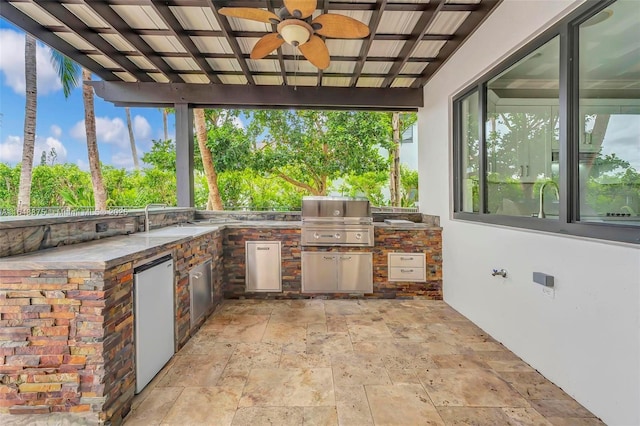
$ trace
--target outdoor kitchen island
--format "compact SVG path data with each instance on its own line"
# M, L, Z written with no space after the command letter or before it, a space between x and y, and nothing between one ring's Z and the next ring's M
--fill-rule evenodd
M152 230L147 234L141 232L3 258L0 264L0 311L3 321L0 371L3 376L0 395L0 407L4 413L74 412L118 425L130 410L135 388L135 361L133 274L135 267L166 253L171 254L174 264L174 315L176 351L182 348L203 322L190 325L189 272L208 260L212 261L212 302L209 312L224 298L420 298L441 299L441 228L422 223L393 225L375 222L375 245L371 247L304 247L309 251L370 252L373 257L373 292L365 294L340 293L310 294L301 292L300 221L233 221L225 223L197 223ZM254 293L245 291L245 241L281 241L282 291ZM389 253L424 253L426 261L426 282L388 281L387 260Z

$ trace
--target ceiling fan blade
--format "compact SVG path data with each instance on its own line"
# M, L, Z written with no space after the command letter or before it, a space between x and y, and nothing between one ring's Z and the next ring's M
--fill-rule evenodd
M316 33L323 36L335 38L363 38L369 35L370 32L368 26L357 20L343 15L333 14L323 14L314 19L311 24L315 29L318 23L322 26L320 29L316 29Z
M269 23L276 23L280 21L280 18L272 12L261 9L255 8L231 7L224 7L218 10L219 13L225 16L233 17L251 20L260 22ZM275 19L275 22L271 21Z
M252 50L250 56L251 59L262 59L270 53L275 50L283 44L284 40L276 33L271 33L262 37L256 44Z
M317 0L284 0L284 5L291 15L297 18L305 18L313 14L317 7Z
M326 69L330 63L330 56L326 45L320 37L312 35L308 42L298 46L299 49L306 59L319 69Z

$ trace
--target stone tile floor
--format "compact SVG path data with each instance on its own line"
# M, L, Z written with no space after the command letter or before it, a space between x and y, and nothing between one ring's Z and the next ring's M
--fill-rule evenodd
M135 400L124 425L337 425L599 425L604 424L569 396L445 303L437 301L409 300L310 300L264 301L224 301L199 331Z

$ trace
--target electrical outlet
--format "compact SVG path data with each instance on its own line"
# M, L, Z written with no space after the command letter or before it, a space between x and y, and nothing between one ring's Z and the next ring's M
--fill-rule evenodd
M105 232L108 230L108 224L106 223L96 223L96 228L95 226L96 233Z

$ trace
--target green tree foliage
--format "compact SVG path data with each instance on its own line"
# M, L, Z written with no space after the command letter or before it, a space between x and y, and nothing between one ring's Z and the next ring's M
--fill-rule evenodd
M386 171L374 171L360 174L351 174L347 175L337 189L343 196L358 197L367 197L373 205L380 206L387 204L383 193L383 189L388 183L388 175Z
M327 111L299 111L264 110L253 112L251 125L264 140L255 155L254 167L268 176L274 175L314 195L326 195L332 180L349 173L361 174L367 172L387 170L388 161L379 154L379 147L390 148L391 132L389 120L386 114L373 112Z
M175 172L176 168L176 152L175 143L171 140L152 140L152 145L151 150L143 155L142 158L143 162L160 170L165 171L171 171Z
M401 207L414 207L418 199L418 185L419 175L417 170L413 170L408 168L404 166L401 166Z
M67 205L61 194L61 189L66 189L74 193L79 193L85 188L91 188L91 184L90 175L86 172L82 171L77 165L65 163L67 164L41 165L34 168L31 193L32 206L58 206Z
M0 163L0 208L4 208L15 207L17 204L17 200L20 176L20 164L12 168L12 167L4 163Z
M219 173L227 171L236 171L243 170L250 165L253 145L252 138L252 133L239 125L239 118L242 112L239 110L205 110L205 116L207 123L207 146L213 154L215 171ZM196 155L196 158L200 159L201 155Z

